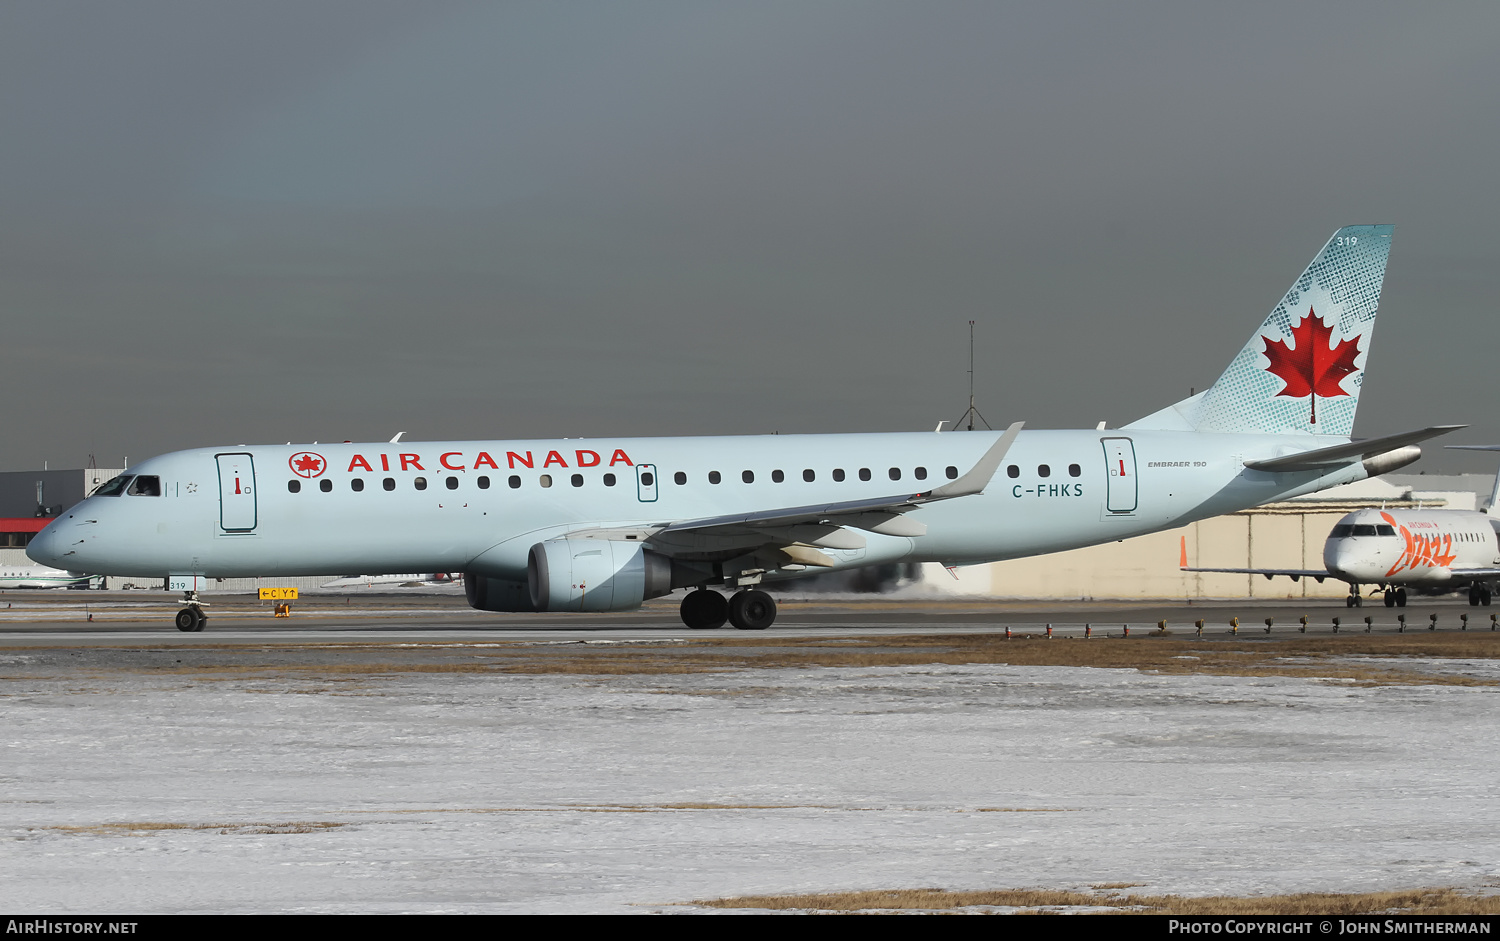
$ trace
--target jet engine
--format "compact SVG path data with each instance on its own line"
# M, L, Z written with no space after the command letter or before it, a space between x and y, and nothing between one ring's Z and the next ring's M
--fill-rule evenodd
M646 599L665 595L675 588L704 582L712 573L690 568L630 541L580 538L561 538L538 543L531 548L528 559L528 580L530 601L536 611L617 611L635 609Z

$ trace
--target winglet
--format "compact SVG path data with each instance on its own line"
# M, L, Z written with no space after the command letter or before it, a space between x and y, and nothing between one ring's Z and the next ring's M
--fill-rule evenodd
M980 493L987 486L1024 425L1024 420L1012 424L970 470L962 476L921 496L922 501L944 499Z

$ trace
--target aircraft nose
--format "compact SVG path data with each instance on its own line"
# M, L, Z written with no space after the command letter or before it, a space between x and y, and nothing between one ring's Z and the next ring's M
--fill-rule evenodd
M60 533L60 520L53 520L30 540L26 547L26 556L39 564L55 568L63 568L59 557L64 550Z

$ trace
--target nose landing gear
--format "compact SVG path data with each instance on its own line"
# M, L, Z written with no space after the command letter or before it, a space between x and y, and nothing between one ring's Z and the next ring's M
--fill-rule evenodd
M205 630L208 615L202 609L207 605L199 600L195 591L184 592L184 601L185 607L178 612L175 618L175 624L178 630L184 632L201 632Z

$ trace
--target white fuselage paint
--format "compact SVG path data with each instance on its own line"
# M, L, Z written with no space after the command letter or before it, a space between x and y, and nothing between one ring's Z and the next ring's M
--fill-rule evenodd
M88 575L58 569L33 566L0 566L0 589L38 589L66 587L79 584L85 584L90 580Z
M1494 525L1496 519L1483 512L1454 510L1367 509L1350 513L1340 520L1325 543L1324 564L1332 575L1357 584L1398 586L1418 588L1454 588L1473 581L1494 581L1493 571L1500 562L1500 545Z
M642 526L778 508L923 492L948 482L948 467L965 474L1000 435L988 432L449 442L229 447L176 452L146 461L129 472L159 478L159 492L89 497L48 526L27 548L32 559L78 571L122 575L196 574L210 577L464 571L524 581L529 547L572 531L603 526ZM1347 441L1341 437L1150 431L1030 430L1021 432L983 493L924 505L906 516L926 526L924 536L893 536L861 531L864 548L822 550L840 568L900 561L976 563L1050 552L1130 537L1364 478L1359 462L1327 470L1272 473L1247 469L1243 463ZM300 476L293 460L310 451L327 461L314 477L303 456ZM506 456L530 454L533 467Z

